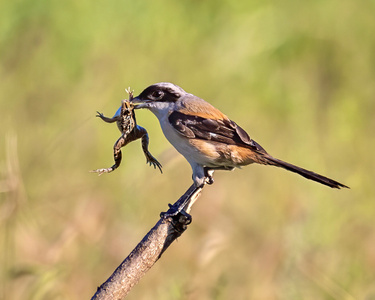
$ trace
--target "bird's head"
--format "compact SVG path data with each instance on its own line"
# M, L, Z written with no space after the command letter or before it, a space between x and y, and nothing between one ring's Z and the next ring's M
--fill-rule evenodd
M187 94L183 89L178 86L171 83L165 82L157 83L150 86L140 93L137 97L133 98L132 102L135 106L136 109L141 108L146 108L152 111L158 110L165 109L172 106L183 96Z

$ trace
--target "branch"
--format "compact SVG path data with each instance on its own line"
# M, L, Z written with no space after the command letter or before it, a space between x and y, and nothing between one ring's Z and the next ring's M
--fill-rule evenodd
M115 271L99 288L91 300L102 300L123 299L130 291L156 262L173 241L177 239L187 228L187 225L191 223L191 218L188 214L192 206L199 196L203 187L196 188L193 184L170 208L166 213L162 213L160 219Z

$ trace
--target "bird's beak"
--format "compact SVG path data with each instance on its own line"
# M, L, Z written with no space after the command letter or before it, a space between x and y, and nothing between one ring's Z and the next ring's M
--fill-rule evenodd
M132 104L133 104L135 109L146 108L148 108L148 103L151 101L146 100L142 100L137 97L136 97L132 99Z
M147 108L148 108L148 102L151 102L146 100L141 100L137 97L136 97L132 99L131 102L134 106L134 109ZM122 106L120 106L113 117L117 117L121 116L121 112Z

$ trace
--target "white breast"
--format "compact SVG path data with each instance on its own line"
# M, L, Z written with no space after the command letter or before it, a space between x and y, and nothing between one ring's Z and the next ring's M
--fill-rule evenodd
M185 137L173 128L168 119L171 112L179 108L172 105L170 103L156 102L148 109L155 114L159 121L163 132L165 136L168 140L176 149L179 153L183 155L192 166L194 169L194 165L198 164L204 166L212 166L213 162L190 143L188 138ZM177 102L175 105L179 105Z
M205 156L193 146L190 144L189 139L183 136L175 130L169 122L168 118L163 116L159 118L160 125L165 136L168 140L176 149L179 153L183 155L192 166L198 164L203 166L210 165L210 162L206 156Z

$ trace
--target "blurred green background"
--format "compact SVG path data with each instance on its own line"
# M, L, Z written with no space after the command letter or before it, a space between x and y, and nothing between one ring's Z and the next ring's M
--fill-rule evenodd
M167 203L175 201L191 184L191 167L171 147L163 136L156 118L148 111L137 111L138 123L147 128L150 136L150 150L164 166L164 175L146 165L139 140L123 149L123 163L116 172L99 177L87 171L113 165L112 145L120 135L115 125L107 124L94 117L97 111L111 117L126 96L125 88L131 86L137 95L148 85L162 81L170 81L205 99L226 113L274 156L331 177L350 186L351 190L333 190L280 169L262 166L252 166L231 172L216 172L214 185L205 188L192 213L193 221L186 233L168 249L162 258L129 295L131 299L375 299L375 138L375 1L312 1L212 1L72 1L1 1L0 8L0 252L0 299L89 299L158 219L159 212L167 210Z

